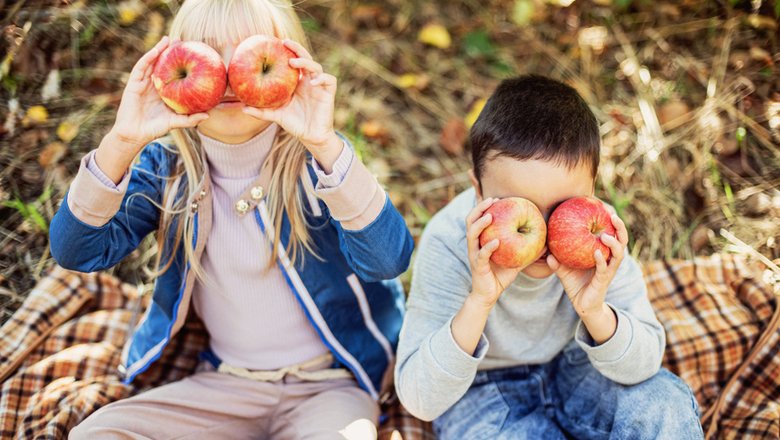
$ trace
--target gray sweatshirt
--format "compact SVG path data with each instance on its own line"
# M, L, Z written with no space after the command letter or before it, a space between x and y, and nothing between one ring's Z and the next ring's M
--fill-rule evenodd
M457 402L470 387L477 371L549 362L573 340L586 352L592 365L607 378L625 385L636 384L651 377L659 370L665 346L665 334L649 302L642 273L636 261L627 254L606 294L606 302L617 314L617 330L609 340L597 346L577 315L556 275L543 279L534 279L522 274L504 292L491 312L475 353L466 353L455 342L451 332L451 322L471 290L471 277L467 251L465 219L476 202L474 189L470 189L460 194L431 220L424 231L417 250L406 314L401 331L395 370L395 387L401 403L415 416L424 420L434 420Z

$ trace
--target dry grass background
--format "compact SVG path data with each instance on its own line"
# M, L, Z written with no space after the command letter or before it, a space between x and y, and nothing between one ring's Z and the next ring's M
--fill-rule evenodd
M470 118L502 78L524 73L538 73L561 79L576 87L590 103L601 124L603 151L597 194L614 205L631 228L631 253L643 261L733 251L770 261L780 257L780 78L777 73L780 56L777 22L780 6L771 1L513 0L414 1L394 0L373 2L308 0L296 3L319 61L340 80L335 125L353 139L358 153L383 182L417 238L431 216L468 185L469 154L465 139ZM135 60L163 34L178 2L161 0L97 1L18 0L0 2L3 36L0 53L0 257L0 322L6 321L52 262L48 249L47 226L84 154L95 147L112 123L125 78ZM111 271L134 284L150 283L146 271L155 251L147 243Z

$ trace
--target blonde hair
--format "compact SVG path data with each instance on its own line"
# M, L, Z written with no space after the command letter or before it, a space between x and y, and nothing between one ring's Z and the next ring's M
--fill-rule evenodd
M185 0L171 24L170 37L188 41L201 41L215 48L222 48L256 34L272 35L282 39L291 39L309 47L300 22L290 2L277 0ZM195 255L192 239L195 233L194 216L190 206L200 190L204 180L205 168L201 154L200 138L194 129L172 129L170 136L179 158L171 171L162 199L162 213L156 238L158 250L155 268L158 276L169 268L179 244L184 240L185 262L200 280L209 281ZM314 253L304 214L302 191L308 191L305 185L299 185L300 172L306 172L306 149L297 139L280 129L277 134L268 157L263 166L273 166L267 197L268 210L276 232L273 238L273 250L279 249L283 215L286 211L290 225L290 238L286 250L293 263L300 255L302 246ZM163 265L164 245L175 222L176 229L167 260ZM276 263L277 253L273 252L274 257L269 260L269 268ZM181 180L186 180L186 184L181 190L177 189Z

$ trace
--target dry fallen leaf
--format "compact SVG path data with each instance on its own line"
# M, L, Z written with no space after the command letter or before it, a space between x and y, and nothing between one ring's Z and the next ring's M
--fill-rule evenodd
M121 25L126 26L135 22L137 18L141 15L145 8L143 4L140 0L127 0L120 3L117 7L118 18Z
M676 127L686 122L691 119L692 116L689 105L682 100L674 99L663 104L660 108L658 112L659 121L662 125L666 125L667 123L674 122Z
M52 99L60 98L60 79L59 70L55 68L50 71L44 84L41 90L41 95L43 102L47 102Z
M464 150L464 144L468 130L463 119L458 117L454 117L447 122L442 129L439 140L440 144L445 151L450 154L456 156L462 154Z
M439 24L431 23L424 26L420 31L418 35L418 39L419 41L441 49L449 48L451 44L451 36L445 27Z
M381 122L375 119L371 119L360 124L359 128L361 133L368 138L375 140L382 144L384 144L389 138L388 130Z
M56 131L58 137L64 142L68 143L72 140L78 135L79 131L79 126L76 122L66 120L60 123Z
M428 85L431 79L425 74L421 74L407 73L398 77L397 83L399 87L405 89L414 88L418 90L424 90Z
M762 48L754 46L750 48L749 52L750 56L753 60L761 62L767 65L772 65L772 57L770 53L766 50Z
M716 238L713 230L703 225L700 225L695 228L690 237L690 241L691 247L694 252L698 252L711 243Z
M746 212L749 216L760 217L767 214L772 207L772 201L771 197L764 193L755 193L748 197L745 203L746 207Z
M37 124L42 123L47 121L48 117L48 111L44 106L40 105L36 105L31 107L27 110L25 118L23 120L23 125L27 126L31 124Z
M153 11L149 16L146 35L144 37L144 46L145 50L149 50L161 39L165 25L165 19L163 15L156 11Z
M466 125L469 129L473 126L479 116L486 103L486 99L483 98L478 100L474 103L466 116L464 121Z
M39 156L39 162L42 167L47 168L57 163L63 157L67 150L67 146L61 142L56 141L50 143L44 147Z
M515 2L512 11L512 21L517 25L522 27L527 25L531 22L535 12L536 6L533 0L515 0Z

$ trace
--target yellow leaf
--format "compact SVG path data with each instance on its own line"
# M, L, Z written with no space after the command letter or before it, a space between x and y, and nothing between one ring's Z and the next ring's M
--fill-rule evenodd
M535 13L535 3L531 0L516 0L512 12L512 19L515 24L522 27L528 25L531 21Z
M32 122L37 123L41 123L45 122L48 118L48 112L45 107L40 105L36 105L29 108L26 114L27 118Z
M144 37L144 46L145 50L151 49L160 39L163 33L165 24L165 18L158 12L155 11L149 14L149 19L147 27L148 29L147 33Z
M402 74L398 79L398 86L402 88L410 88L414 86L417 82L417 75L412 73Z
M121 3L117 6L117 10L119 18L119 23L124 26L130 25L135 22L138 17L143 11L143 5L140 1L136 0L128 0Z
M438 48L445 49L451 46L451 38L449 33L445 27L441 25L432 23L424 26L420 31L418 35L418 41L431 45Z
M367 121L360 124L360 129L361 133L367 137L372 138L380 138L386 136L387 132L385 127L377 120L372 119Z
M78 135L79 131L79 125L73 122L69 121L63 121L58 127L56 132L58 137L63 141L67 143L74 139Z
M484 99L480 99L473 104L469 112L464 119L467 127L470 128L473 126L485 105L487 100L483 98Z
M54 142L50 143L44 147L39 156L39 162L42 167L47 168L55 164L63 157L67 150L66 145L61 142Z
M430 81L429 75L423 74L407 73L400 76L397 81L397 86L405 89L414 88L418 90L422 90L426 88Z

